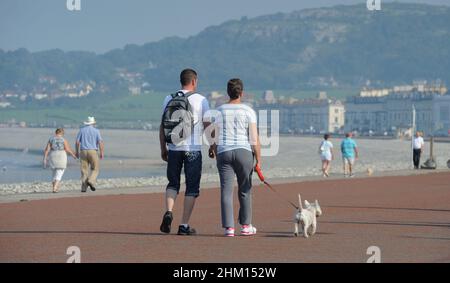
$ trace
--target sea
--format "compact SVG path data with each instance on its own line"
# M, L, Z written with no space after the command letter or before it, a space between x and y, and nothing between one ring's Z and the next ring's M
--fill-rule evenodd
M116 130L101 130L105 143L105 159L101 161L101 172L99 178L159 177L166 175L166 165L160 158L159 144L156 132L142 131ZM42 167L43 152L46 142L52 133L53 129L0 129L0 184L6 184L28 182L43 182L51 180L51 171ZM319 136L279 136L278 141L266 147L266 155L262 159L262 167L266 176L277 178L285 178L320 175L321 162L318 152L319 145L323 139ZM389 139L370 139L358 137L354 139L358 145L360 157L356 164L356 172L364 172L370 167L374 172L412 169L412 163L411 142L407 140ZM435 143L434 154L439 168L447 168L447 162L450 158L450 143ZM330 141L334 144L335 159L332 163L332 173L340 174L342 170L342 159L339 152L342 137L331 137ZM69 158L68 167L64 175L64 180L80 180L80 166L79 161ZM205 145L203 153L203 174L217 174L215 161L207 157ZM66 131L66 138L73 143L76 133L76 129ZM429 157L429 144L426 142L426 148L422 158L422 163Z

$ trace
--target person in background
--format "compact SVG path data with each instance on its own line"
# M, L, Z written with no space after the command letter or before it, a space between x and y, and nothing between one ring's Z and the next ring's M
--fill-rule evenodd
M59 190L59 186L66 168L67 168L67 153L69 153L74 159L78 159L75 154L70 147L69 143L67 141L64 137L64 129L60 128L55 130L55 135L50 138L45 148L44 153L43 166L47 169L47 162L48 162L53 172L52 182L53 188L53 193L57 193Z
M104 156L104 143L99 130L95 128L96 122L94 117L88 117L88 120L84 122L84 127L81 128L76 139L76 156L81 159L81 182L82 180L81 192L86 192L88 186L93 191L97 190L95 188L99 171L99 156L102 160Z
M256 114L252 108L242 103L242 98L244 94L244 88L243 83L239 78L229 80L227 87L227 92L230 98L229 102L221 106L217 110L219 115L215 119L214 125L215 129L214 138L217 134L217 143L212 144L209 151L209 156L212 158L217 157L217 167L219 172L221 192L221 206L222 226L225 230L225 236L232 237L235 235L235 229L233 203L234 180L236 175L238 186L238 198L240 206L238 219L241 226L240 233L245 236L250 236L256 234L257 229L252 225L252 175L253 169L260 167L261 161L261 151L257 127L257 119ZM256 163L254 166L254 159L256 159Z
M350 132L346 134L346 138L342 141L341 145L341 149L343 160L344 177L354 177L353 173L354 169L355 160L358 159L358 155L359 155L356 143L352 138L353 134ZM348 175L347 172L347 166L348 168Z
M324 139L321 143L319 147L319 153L321 158L322 164L322 172L324 177L329 177L329 172L331 164L331 162L334 158L333 153L333 144L329 141L330 135L331 134L324 134Z
M420 163L421 154L423 153L424 147L424 140L421 132L417 131L415 137L413 141L413 157L414 169L419 169Z

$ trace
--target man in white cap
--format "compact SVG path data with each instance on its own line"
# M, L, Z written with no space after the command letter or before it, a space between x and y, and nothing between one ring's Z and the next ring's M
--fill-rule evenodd
M88 120L84 122L84 127L81 128L77 136L75 148L76 148L76 155L81 161L81 177L82 183L81 192L86 192L88 186L93 191L95 191L96 182L99 171L99 156L102 160L104 156L104 143L99 131L94 126L96 122L94 117L88 117Z

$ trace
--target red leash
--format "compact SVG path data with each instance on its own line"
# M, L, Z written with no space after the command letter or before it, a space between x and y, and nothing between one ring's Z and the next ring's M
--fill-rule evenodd
M261 182L262 182L270 189L275 193L283 200L287 202L294 207L294 208L299 209L299 207L295 205L295 204L290 201L286 199L277 191L266 181L264 176L262 173L261 169L259 165L258 164L255 168L255 170Z

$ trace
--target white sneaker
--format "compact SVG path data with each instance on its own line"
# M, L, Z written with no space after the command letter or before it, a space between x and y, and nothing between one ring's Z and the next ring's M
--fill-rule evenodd
M241 230L241 235L248 236L250 236L256 234L257 229L251 224L249 225L242 225Z
M225 236L230 237L234 237L235 235L235 229L233 228L226 228L225 231Z

